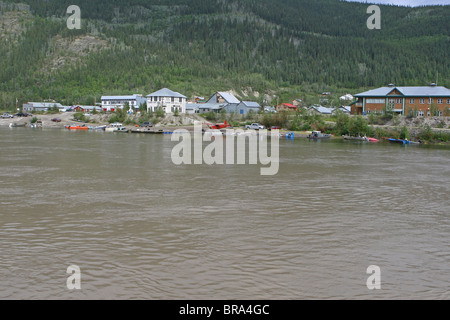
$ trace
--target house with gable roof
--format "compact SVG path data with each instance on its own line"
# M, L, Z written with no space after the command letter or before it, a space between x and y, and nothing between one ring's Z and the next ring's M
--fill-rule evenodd
M232 94L227 92L216 92L203 104L199 104L199 113L206 113L212 111L218 113L224 109L228 112L228 110L236 110L237 106L242 102Z
M445 87L439 86L432 84L428 86L398 87L391 84L386 87L382 87L354 95L357 100L351 104L352 109L351 113L364 115L372 113L383 113L386 109L402 115L407 115L412 110L416 111L418 116L430 116L438 115L440 116L449 114L450 102L450 90ZM434 105L437 114L431 115L431 110Z
M171 114L175 112L186 113L186 109L187 97L177 92L175 92L167 88L162 89L152 93L147 96L147 112L151 111L155 112L158 108L162 108L165 114Z

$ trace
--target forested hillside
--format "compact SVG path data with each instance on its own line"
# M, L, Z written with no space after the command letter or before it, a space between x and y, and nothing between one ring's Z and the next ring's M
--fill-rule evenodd
M76 103L94 103L103 94L149 93L163 87L169 87L188 96L207 96L218 90L234 90L241 95L245 94L261 102L275 98L272 102L297 97L312 102L320 92L355 93L366 88L394 83L400 85L425 85L439 77L439 85L450 86L449 71L450 33L449 26L450 6L415 8L381 6L382 30L370 30L365 26L369 16L366 12L367 4L341 2L337 0L182 0L76 0L33 0L0 0L0 107L13 107L18 96L19 103L34 100L54 99L68 105ZM69 30L66 25L68 6L77 4L81 8L82 30Z

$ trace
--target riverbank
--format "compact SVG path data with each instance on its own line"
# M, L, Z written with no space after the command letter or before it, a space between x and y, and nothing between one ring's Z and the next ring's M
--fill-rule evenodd
M70 112L64 112L66 113L52 114L33 114L32 116L24 117L17 117L4 119L0 119L0 127L7 127L11 124L16 125L30 125L33 118L42 122L42 128L48 128L63 129L67 126L72 125L98 126L109 125L109 120L112 116L108 114L94 114L87 117L87 121L79 121L74 119L74 113ZM209 122L197 115L184 115L180 117L181 121L176 122L169 117L164 118L160 123L156 123L153 128L158 130L171 131L178 129L185 129L189 130L193 128L195 121L199 121L203 123ZM129 129L136 128L135 124L126 125L122 125ZM56 122L51 119L59 119L60 121Z
M365 122L362 135L372 136L379 139L391 137L392 138L407 138L411 140L421 140L429 144L441 144L450 145L450 126L448 117L417 117L413 118L403 117L395 117L391 120L381 124L368 117L364 117L363 120ZM0 119L0 126L7 127L11 124L20 126L23 125L30 125L33 120L41 120L43 128L49 128L62 129L69 125L77 125L96 126L109 125L111 120L112 115L103 113L93 114L85 117L85 121L74 120L75 113L69 112L56 114L37 114L27 117L17 117L5 119ZM214 123L217 121L209 121L197 114L184 114L179 116L167 115L159 120L154 125L153 129L169 132L179 129L184 129L192 131L194 128L194 123L199 122L203 124L203 129L208 129L207 123ZM332 134L331 139L342 139L342 132L339 132L338 128L342 119L337 119L322 117L317 120L315 116L313 120L309 119L311 126L309 130L289 130L289 127L279 131L283 134L290 132L294 133L294 138L307 138L312 130L318 130L323 132ZM135 116L130 116L136 118L128 124L125 121L124 127L131 129L135 128L139 118ZM244 122L240 121L231 121L235 127L243 127ZM344 121L349 122L352 118L354 122L359 117L345 117ZM58 118L58 122L52 120ZM259 119L251 119L256 122ZM351 127L350 123L346 126Z

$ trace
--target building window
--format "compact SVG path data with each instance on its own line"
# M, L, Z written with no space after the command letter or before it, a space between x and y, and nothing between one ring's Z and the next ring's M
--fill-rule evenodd
M396 101L397 104L401 104L402 103L402 99L401 98L397 98Z
M175 98L173 96L171 99L172 104L175 100Z
M450 105L450 99L447 99L447 104Z
M368 104L385 104L385 99L367 99L366 102Z
M443 104L444 100L445 99L437 99L437 104Z
M419 98L419 103L421 104L425 104L425 99L421 98L420 100Z
M424 111L417 111L417 115L420 116L424 116Z
M179 102L182 103L182 98L179 98Z
M429 104L432 104L433 103L433 99L431 98L429 98L428 101Z
M410 99L409 100L410 105L411 104L415 104L415 100L416 99L412 98Z

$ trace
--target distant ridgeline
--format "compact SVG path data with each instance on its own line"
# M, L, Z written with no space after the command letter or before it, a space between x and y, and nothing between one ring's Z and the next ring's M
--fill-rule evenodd
M170 87L185 94L206 96L218 90L242 90L247 88L262 93L278 94L286 88L300 92L319 87L346 88L359 92L363 88L384 86L389 83L406 86L425 85L438 79L439 85L450 87L449 70L449 57L450 47L448 21L450 6L418 8L381 6L381 30L368 30L366 23L370 15L366 13L367 4L334 0L241 0L237 1L181 0L104 0L77 0L76 4L81 8L81 30L69 30L65 22L70 15L66 11L73 1L49 0L3 0L0 5L0 106L12 107L18 97L20 104L29 100L56 99L68 105L75 103L93 104L103 94L131 94L139 92L151 92L162 87Z

